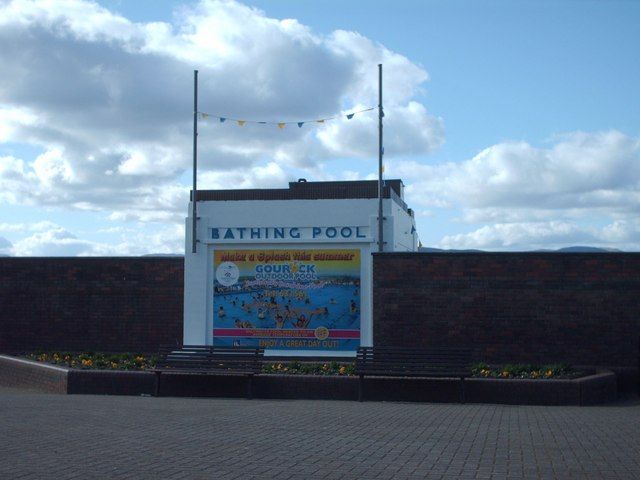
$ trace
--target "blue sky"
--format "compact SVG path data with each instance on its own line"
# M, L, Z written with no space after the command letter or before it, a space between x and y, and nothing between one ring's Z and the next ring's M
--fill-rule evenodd
M425 246L495 250L524 250L582 244L627 250L640 250L640 113L639 3L630 1L483 1L310 2L290 1L217 2L101 1L99 5L68 0L55 7L24 1L0 7L0 45L5 44L6 75L0 81L0 210L0 253L15 255L101 255L182 252L182 220L189 181L190 76L193 68L201 69L202 110L253 119L297 119L301 115L331 116L349 105L374 105L375 63L385 62L386 172L406 181L408 202L418 213L418 231ZM365 178L375 174L375 132L365 118L356 123L341 122L317 134L294 137L295 133L203 125L201 186L285 187L287 181L302 176L315 180Z

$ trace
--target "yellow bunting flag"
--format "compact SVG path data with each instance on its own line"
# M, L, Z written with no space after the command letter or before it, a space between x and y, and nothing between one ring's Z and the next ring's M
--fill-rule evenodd
M238 125L242 127L243 126L245 125L246 121L244 120L237 120Z
M208 118L209 116L209 114L205 113L201 113L201 117L204 119Z
M324 123L325 121L325 119L320 119L315 121L318 123Z
M384 173L385 169L384 165L382 165L381 168L381 172Z
M283 129L285 128L285 124L284 122L280 122L279 124L278 122L278 128Z

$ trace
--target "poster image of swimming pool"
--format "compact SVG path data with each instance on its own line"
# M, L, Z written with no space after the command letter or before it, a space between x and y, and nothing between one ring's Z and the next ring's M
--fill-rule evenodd
M213 331L213 344L220 346L251 346L272 349L355 351L360 343L360 320L361 296L360 292L361 262L359 249L296 249L286 250L264 249L260 250L216 250L214 254Z

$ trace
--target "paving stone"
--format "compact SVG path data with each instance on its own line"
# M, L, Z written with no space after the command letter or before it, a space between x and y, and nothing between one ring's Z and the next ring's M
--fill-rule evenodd
M640 479L640 403L637 399L603 407L555 407L318 401L161 398L38 394L0 387L0 479L76 478L189 479L426 479L513 479L517 478L546 479L595 478Z

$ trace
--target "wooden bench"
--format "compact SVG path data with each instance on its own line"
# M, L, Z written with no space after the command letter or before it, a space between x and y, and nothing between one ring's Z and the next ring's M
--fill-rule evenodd
M460 401L464 404L464 379L471 376L471 350L459 348L436 348L410 349L402 347L360 347L357 352L355 372L359 377L359 385L358 400L362 401L363 380L365 376L412 377L444 377L460 379Z
M264 353L264 349L249 347L229 347L186 345L178 348L174 347L165 347L160 350L156 366L153 370L156 375L155 396L159 396L160 384L161 373L216 374L242 374L248 376L247 398L252 398L252 384L254 375L261 373Z

